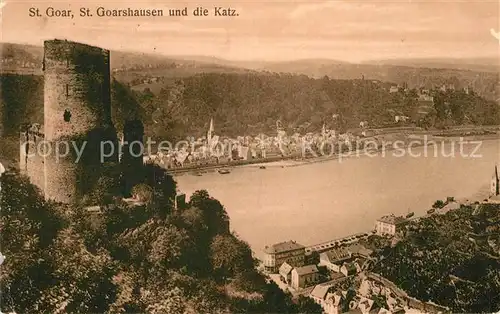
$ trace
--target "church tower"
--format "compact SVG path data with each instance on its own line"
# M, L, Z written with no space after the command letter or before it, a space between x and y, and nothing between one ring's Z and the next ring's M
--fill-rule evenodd
M211 143L214 131L213 117L212 119L211 117L209 129L207 133L207 140L209 146Z
M491 180L490 191L490 195L491 197L498 196L500 195L500 188L499 183L500 183L497 166L495 164L495 170Z

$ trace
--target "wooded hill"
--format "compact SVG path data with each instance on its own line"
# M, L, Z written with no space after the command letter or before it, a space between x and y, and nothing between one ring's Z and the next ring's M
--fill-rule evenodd
M310 59L279 62L257 61L231 61L213 57L199 56L166 56L159 53L152 54L118 51L111 51L110 60L112 70L119 81L144 88L143 83L149 79L157 79L180 78L202 73L252 73L259 72L303 74L315 78L320 78L326 75L333 79L360 79L388 81L400 84L407 84L411 88L425 87L430 88L444 84L454 84L456 88L471 87L480 95L491 100L497 100L500 93L498 58L454 59L413 59L373 60L357 64L337 60L319 59ZM31 73L40 74L43 55L43 48L38 46L4 43L0 47L2 54L2 71L12 73Z
M315 79L302 75L258 73L201 73L193 76L165 81L159 91L154 93L147 89L143 91L134 91L128 86L116 80L112 84L112 109L116 127L120 130L124 121L133 118L143 119L147 135L170 139L205 135L211 117L215 120L216 133L229 136L254 135L264 132L274 135L276 120L280 119L287 132L318 132L324 123L329 127L340 130L359 126L359 121L367 121L371 127L390 126L395 124L394 115L405 115L423 126L442 127L448 125L470 124L487 125L500 123L499 107L494 101L488 101L474 92L467 94L462 90L442 92L434 91L434 105L425 108L430 114L422 120L422 103L418 99L417 91L389 93L390 83L367 80L334 80L327 77ZM1 112L4 135L16 135L22 123L43 123L43 81L40 76L1 75Z

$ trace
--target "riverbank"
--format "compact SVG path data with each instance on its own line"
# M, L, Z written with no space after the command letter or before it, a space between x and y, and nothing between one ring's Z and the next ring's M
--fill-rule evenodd
M454 134L450 136L426 134L411 134L390 133L362 139L365 142L380 143L383 145L378 147L359 147L347 152L301 158L294 156L279 156L267 159L249 160L243 160L231 162L223 165L215 165L177 169L169 172L175 176L188 174L197 175L202 175L206 173L214 172L222 168L257 168L261 169L272 168L284 168L301 166L316 163L320 163L335 160L341 161L357 157L373 157L379 154L400 153L402 149L413 148L423 147L427 145L457 143L469 143L483 141L492 141L500 139L500 133L478 135L458 136ZM396 146L397 143L401 144Z
M201 176L185 175L174 178L188 199L195 191L205 189L225 206L231 221L231 227L259 254L264 245L296 239L306 246L314 245L351 234L372 230L375 220L390 212L401 217L413 211L416 217L425 215L435 201L446 196L453 196L457 199L480 200L486 198L490 190L490 182L495 162L498 162L498 141L486 141L480 149L481 158L451 158L442 156L423 158L424 148L414 148L415 154L422 153L421 159L408 156L394 157L394 153L386 153L386 157L366 158L352 158L346 162L325 162L311 163L306 166L291 166L282 168L283 162L264 169L243 167L237 168L230 174L207 173Z

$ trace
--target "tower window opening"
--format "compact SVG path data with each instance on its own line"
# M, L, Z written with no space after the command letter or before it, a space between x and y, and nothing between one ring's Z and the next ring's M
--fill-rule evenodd
M65 110L63 117L65 122L70 122L71 116L71 114L69 110Z
M66 97L70 96L69 95L69 86L67 83L65 87L66 87Z

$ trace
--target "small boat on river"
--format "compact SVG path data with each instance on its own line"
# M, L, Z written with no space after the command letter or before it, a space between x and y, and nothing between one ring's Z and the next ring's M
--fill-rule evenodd
M230 172L230 170L228 169L220 169L217 171L221 174L229 174Z

